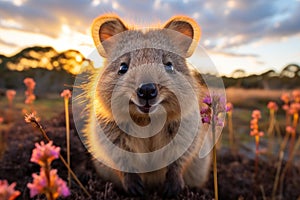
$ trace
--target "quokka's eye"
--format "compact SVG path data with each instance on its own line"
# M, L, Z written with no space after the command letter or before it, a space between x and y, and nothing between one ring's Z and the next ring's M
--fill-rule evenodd
M120 75L121 75L125 74L128 70L129 67L128 66L126 63L121 63L118 73Z
M172 63L171 62L167 62L164 67L165 67L166 72L171 73L175 73L175 70Z

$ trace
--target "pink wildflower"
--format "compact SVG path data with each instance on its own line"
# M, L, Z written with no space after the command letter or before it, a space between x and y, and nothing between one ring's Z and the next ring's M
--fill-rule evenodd
M5 180L0 180L0 199L3 200L13 200L17 198L20 194L20 192L14 189L16 185L16 183L13 183L9 185L7 181Z
M295 128L294 128L291 126L287 126L286 129L287 134L288 133L293 133L291 134L295 133Z
M62 94L61 92L61 97L68 98L69 99L72 95L70 90L66 89L67 90L63 90Z
M226 103L225 97L221 96L217 94L213 94L212 96L208 95L203 99L203 104L204 102L207 106L208 107L203 107L200 111L202 123L206 123L210 124L212 120L212 118L217 126L221 126L225 125L223 123L218 116L219 116L219 114L226 111L225 105L226 105L225 101Z
M54 146L52 141L46 144L42 141L41 144L36 143L35 145L36 147L32 152L32 156L30 161L38 164L41 166L50 165L51 162L59 157L60 152L60 148Z
M281 100L286 104L288 104L290 100L290 95L287 93L283 93L281 96Z
M14 98L16 94L16 91L14 90L7 90L6 92L6 96L9 101L12 101Z
M253 136L260 137L264 135L265 134L261 131L259 131L258 120L259 119L261 118L261 112L258 110L254 110L252 113L252 120L250 122L250 130L251 128L250 135Z
M261 118L261 112L258 110L254 110L252 113L252 118L259 119Z
M272 110L277 111L278 110L278 106L275 102L271 101L270 101L267 106L269 110Z
M209 107L212 103L212 98L208 95L203 99L203 103L207 104Z
M60 196L66 197L66 196L70 195L70 192L66 184L57 174L57 170L50 170L49 177L50 180L48 180L45 171L42 167L39 175L35 174L32 175L33 179L33 183L28 183L27 186L30 190L30 196L31 198L37 195L38 194L50 193L54 199L56 199Z
M34 80L31 78L25 78L24 81L25 86L26 84L27 90L25 91L26 101L25 99L25 104L32 104L36 98L34 94L34 89L36 84Z
M300 103L292 103L289 108L289 112L288 110L289 114L294 115L292 114L297 114L300 110Z
M292 93L293 98L296 103L300 103L300 90L293 90Z
M226 104L226 112L232 112L233 108L233 104L229 102L227 103Z
M282 107L283 110L288 111L289 109L289 105L288 104L284 104Z
M34 94L29 94L29 92L25 101L25 104L31 104L35 101L36 97Z
M29 90L34 90L36 84L34 80L31 78L25 78L24 81L24 83Z

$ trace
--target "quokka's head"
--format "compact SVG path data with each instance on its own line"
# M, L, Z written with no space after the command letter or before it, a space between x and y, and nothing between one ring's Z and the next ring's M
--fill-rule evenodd
M106 15L96 18L92 26L92 34L94 42L100 55L105 58L105 64L96 81L97 85L96 95L97 101L100 105L101 112L108 117L117 116L122 119L127 120L129 115L134 118L142 118L153 114L157 116L165 113L170 118L178 117L196 108L198 102L197 97L199 88L191 73L191 71L186 62L186 58L192 55L198 43L200 36L200 28L195 21L190 18L182 16L173 17L162 26L160 27L144 29L136 29L127 25L118 17L114 15Z

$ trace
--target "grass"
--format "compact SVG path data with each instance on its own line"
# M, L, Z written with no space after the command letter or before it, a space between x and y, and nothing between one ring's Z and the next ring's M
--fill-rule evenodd
M45 98L37 98L37 100L33 103L34 109L35 110L37 111L37 115L43 120L48 120L52 118L63 111L64 109L64 104L60 96L55 97L52 95L53 96L48 96ZM24 109L28 109L29 108L25 103L24 105L24 100L25 100L23 95L17 95L13 103L13 112L15 113L13 117L17 120L23 118L22 110ZM0 116L4 117L5 119L5 115L9 112L8 103L6 97L0 97Z

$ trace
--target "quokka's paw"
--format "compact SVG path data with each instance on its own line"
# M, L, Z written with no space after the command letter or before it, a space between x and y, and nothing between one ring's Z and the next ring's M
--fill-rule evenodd
M127 173L124 175L123 186L125 190L129 195L136 196L143 196L144 194L144 186L142 180L138 174L132 173Z
M163 194L162 194L164 198L172 198L177 197L178 194L183 190L184 186L184 182L182 177L180 176L173 176L175 177L170 177L165 180L163 188Z

